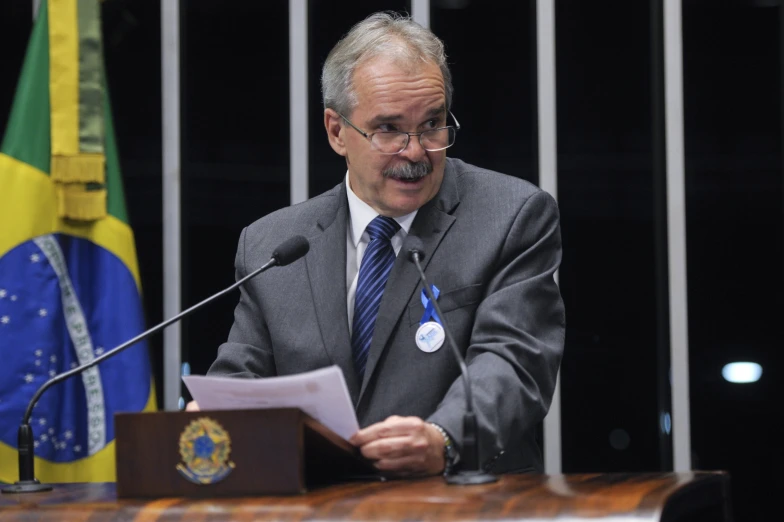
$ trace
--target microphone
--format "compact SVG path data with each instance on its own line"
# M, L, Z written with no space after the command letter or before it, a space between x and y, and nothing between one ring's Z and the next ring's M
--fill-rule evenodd
M211 296L129 340L121 344L88 362L49 379L37 390L28 404L18 432L19 481L2 489L2 493L28 493L52 490L52 485L42 484L35 478L34 467L34 455L33 430L29 423L33 408L45 391L54 385L86 370L113 356L132 345L144 339L187 316L233 290L257 275L275 266L285 266L304 256L309 250L309 241L302 236L294 236L281 244L276 248L268 262L225 289Z
M408 250L409 258L415 265L428 298L434 307L443 327L447 340L453 354L459 365L466 398L466 410L463 421L463 437L460 456L461 463L460 470L445 477L446 482L450 485L472 485L490 483L498 480L496 476L485 472L480 467L479 462L477 434L478 430L470 379L465 361L456 344L446 323L444 315L428 282L420 263L424 259L423 246L420 239L409 235L409 241L412 245Z
M270 263L275 259L277 264L271 266L285 266L297 260L307 254L309 250L309 243L307 239L298 235L287 240L276 248L273 252ZM239 285L247 279L253 277L254 273L234 285ZM259 271L263 271L263 267Z

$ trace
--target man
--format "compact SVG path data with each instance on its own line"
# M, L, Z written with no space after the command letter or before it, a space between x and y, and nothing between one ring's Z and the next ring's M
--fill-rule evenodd
M303 259L244 285L228 341L222 345L209 374L254 378L297 373L336 364L342 369L362 429L350 439L379 469L398 475L438 474L458 462L465 402L459 367L448 347L416 339L422 322L440 336L432 313L428 314L415 266L408 259L407 251L416 240L423 244L425 269L454 338L467 361L477 410L480 465L494 472L542 470L542 457L534 435L550 404L563 347L564 309L553 277L561 258L557 205L550 196L524 181L481 169L445 156L460 126L451 114L452 84L441 40L409 19L382 12L359 23L332 49L323 69L324 122L331 147L347 160L346 180L325 194L266 216L242 231L236 258L237 278L265 262L277 244L298 233L310 239L310 253Z

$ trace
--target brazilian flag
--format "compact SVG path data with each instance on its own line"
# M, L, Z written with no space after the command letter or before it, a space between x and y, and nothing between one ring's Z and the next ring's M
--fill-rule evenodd
M17 481L17 430L29 399L47 379L89 361L144 330L135 245L126 210L104 74L99 0L43 0L33 29L0 152L0 482ZM46 391L33 410L31 422L35 438L36 476L43 482L115 481L113 413L153 410L156 404L147 347L141 342L113 358Z

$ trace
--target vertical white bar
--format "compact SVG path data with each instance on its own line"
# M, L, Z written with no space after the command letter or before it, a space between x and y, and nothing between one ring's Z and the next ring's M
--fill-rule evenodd
M180 75L179 0L161 0L162 129L163 169L162 173L163 209L163 316L168 319L181 311L181 268L180 251L181 245L180 228ZM164 330L163 393L165 410L176 410L181 393L180 377L181 357L181 334L180 323L176 322Z
M34 21L37 17L40 6L40 4L41 0L32 0L33 18Z
M309 145L308 134L308 97L307 74L308 58L307 35L308 24L307 13L307 0L289 0L289 7L290 116L290 203L294 204L304 201L308 198L308 149Z
M411 18L423 27L428 28L430 27L430 0L411 0Z
M681 0L664 0L664 45L667 190L667 212L670 330L673 447L675 472L691 470L688 334L687 305L687 275L685 229L685 187L684 164L682 48Z
M540 187L557 199L557 172L556 111L555 30L554 0L537 0L536 7L538 104L539 183ZM544 421L544 450L545 472L549 474L561 473L562 467L561 444L561 403L560 380L558 378L549 412Z

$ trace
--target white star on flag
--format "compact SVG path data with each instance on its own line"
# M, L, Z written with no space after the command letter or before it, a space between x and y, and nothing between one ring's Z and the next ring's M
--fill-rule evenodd
M30 256L30 261L34 263L38 262L40 260L40 256L36 253L35 253Z
M54 377L56 375L56 371L55 370L51 370L48 372L50 377Z
M5 298L6 294L7 296L7 291L4 289L0 289L0 299Z
M75 362L71 362L70 367L72 369L76 367L77 367L77 363Z
M43 426L44 424L45 426L47 422L45 418L40 418L39 420L39 424Z
M66 439L71 439L73 435L72 432L73 431L67 430L64 435Z
M79 445L75 445L74 447L74 451L78 453L81 452L81 446Z
M103 354L104 350L102 346L101 348L100 346L95 349L95 354L97 355L99 355Z
M32 374L26 374L25 377L25 381L26 383L30 383L33 382L34 378Z
M11 297L11 301L15 301L17 300L17 296L16 295L12 295Z
M49 432L50 435L53 435L55 431L53 428L49 428L48 432Z
M10 317L8 316L2 316L2 318L0 318L0 323L4 324L8 324L10 321Z
M34 441L34 447L37 448L39 447L39 441L35 440L37 441Z
M35 364L36 366L40 366L41 365L41 361L39 360L35 360Z
M48 313L47 310L42 308L42 309L38 310L40 311L38 312L40 317L44 317L47 316Z
M40 436L40 440L44 442L48 440L48 438L47 434L43 434Z
M40 350L34 350L36 351L34 353L36 357L40 357L42 354L42 350L38 349Z
M56 355L52 355L51 357L50 355L50 362L55 363L57 361L57 357Z

